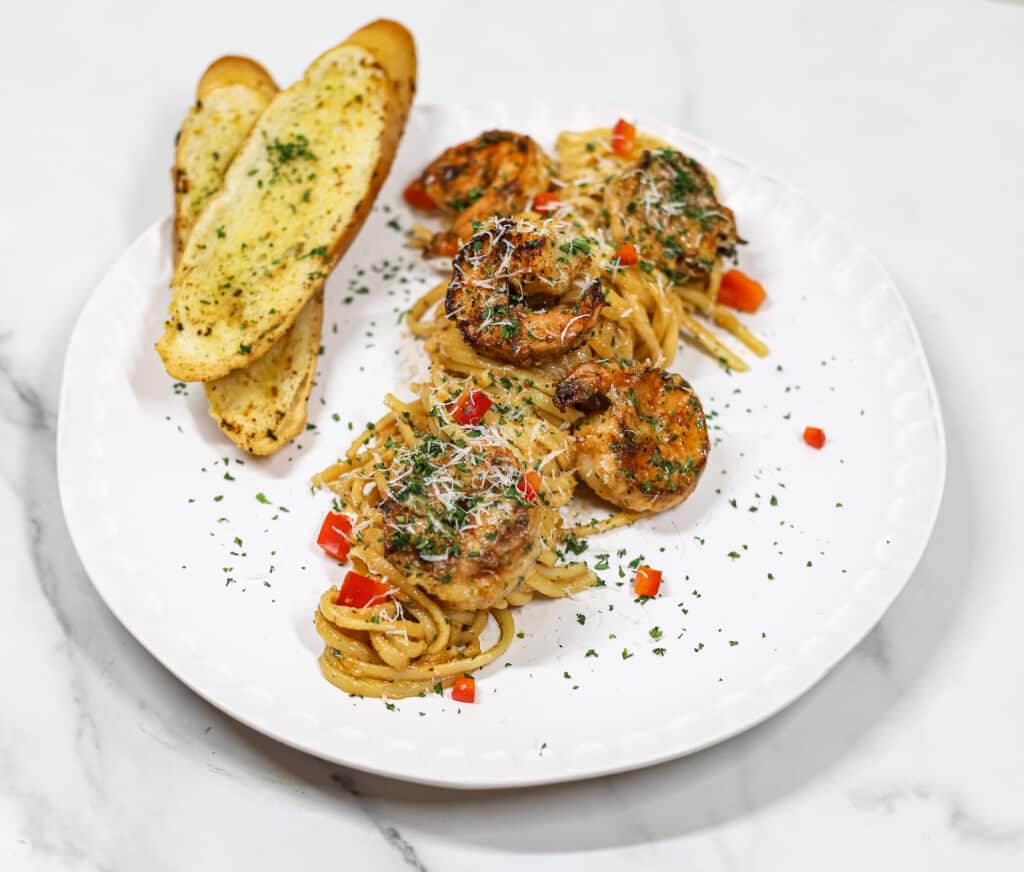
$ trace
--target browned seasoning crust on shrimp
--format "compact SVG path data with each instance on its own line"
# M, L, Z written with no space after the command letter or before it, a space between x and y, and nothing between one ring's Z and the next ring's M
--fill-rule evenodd
M473 139L448 148L425 169L419 179L421 186L442 212L454 219L450 230L437 233L425 249L425 256L453 256L461 244L472 235L474 222L484 220L494 215L510 215L524 210L534 195L548 189L553 169L551 160L531 137L510 131L490 130Z
M497 218L486 223L460 250L453 263L453 275L446 292L446 315L457 324L468 344L482 355L528 367L561 355L585 342L606 301L591 253L594 240L578 236L572 228L557 220L539 222L520 218Z
M573 407L586 414L573 425L574 457L578 474L599 496L624 509L635 511L663 511L682 503L694 490L705 468L710 447L702 405L688 382L680 376L657 368L612 361L591 361L575 367L556 386L555 402L560 408Z
M522 474L522 465L510 448L483 437L474 437L467 431L467 437L457 443L426 435L415 448L402 450L385 473L389 492L378 506L383 520L385 553L417 584L452 607L470 610L489 608L518 586L539 552L539 512L515 488Z
M609 215L609 230L616 243L631 242L637 245L646 261L652 263L676 283L705 285L719 257L734 257L739 239L733 212L718 201L712 180L706 169L694 159L678 151L663 148L644 151L638 162L609 181L604 192L604 203Z

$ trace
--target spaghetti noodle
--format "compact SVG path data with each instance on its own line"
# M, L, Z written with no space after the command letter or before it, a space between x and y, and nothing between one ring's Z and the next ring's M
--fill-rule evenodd
M616 152L613 147L611 130L606 128L577 132L562 132L557 139L556 150L562 184L559 195L577 215L601 229L609 229L618 216L607 206L609 185L626 174L640 172L633 167L633 160ZM768 352L767 346L750 332L729 309L716 303L723 270L720 256L708 257L706 275L695 278L672 275L653 269L651 264L642 265L641 271L648 282L666 279L670 288L682 301L682 312L679 325L684 335L730 370L745 371L748 365L716 337L713 332L697 320L698 316L709 319L732 335L757 356L764 357ZM633 152L674 157L680 155L667 144L640 131L636 131ZM714 193L717 189L715 179L695 161L688 167L674 167L677 179L706 176ZM679 212L688 216L694 205L685 201L690 191L677 183L679 194ZM627 209L635 205L644 211L651 206L650 199L656 197L649 182L643 192L649 201L625 204ZM716 213L703 209L694 219L705 222ZM655 203L661 210L671 214L676 203Z
M341 604L337 587L323 593L314 621L325 646L319 662L327 680L353 695L396 698L441 691L459 676L495 661L511 644L516 634L511 609L540 595L557 599L597 584L596 575L583 563L566 561L565 550L575 539L632 523L644 514L625 510L567 528L559 511L570 503L578 482L569 430L582 413L555 403L556 387L572 369L589 361L630 361L664 368L672 363L682 334L731 369L746 370L746 364L701 321L710 320L760 356L768 350L717 298L722 271L719 253L686 274L644 262L628 267L614 247L623 234L605 205L608 182L633 166L611 147L609 130L563 133L557 141L559 192L519 218L501 220L516 229L574 228L562 265L582 246L604 297L587 337L565 342L560 354L483 354L486 342L469 343L452 312L450 280L437 284L412 305L406 321L430 357L430 376L409 402L387 395L387 413L360 433L341 460L318 475L313 482L335 492L339 509L353 517L350 557L356 570L389 584L384 601L357 606ZM498 219L475 225L471 245L496 247ZM669 148L651 137L638 133L635 145L646 153ZM469 421L460 415L477 391L488 400ZM481 286L499 285L507 274L487 269ZM726 226L721 213L704 212L704 219ZM471 301L492 318L486 300ZM498 637L485 642L492 623ZM481 136L481 148L494 145Z
M562 545L571 532L564 529L559 509L570 501L576 484L568 454L568 434L560 425L565 418L528 379L483 372L478 377L454 378L435 368L431 382L420 386L418 396L409 403L387 395L388 413L357 436L341 461L320 473L313 481L335 492L342 509L355 517L350 554L355 569L387 580L392 587L388 601L362 609L338 604L335 587L322 596L315 625L326 646L319 663L327 679L345 691L363 696L398 697L425 694L451 684L456 676L491 663L507 649L514 635L514 622L508 608L529 602L535 594L560 598L594 585L596 577L584 563L562 563ZM390 552L384 503L410 481L403 477L410 460L425 445L455 446L464 453L450 462L466 464L465 453L478 450L483 465L495 448L508 451L539 477L535 500L535 539L529 543L529 560L506 594L487 608L460 608L445 601L424 570ZM459 427L452 419L453 408L465 390L484 387L494 404L476 427ZM507 498L512 479L490 482L491 492L454 525L457 531L493 523L498 501ZM424 474L415 485L429 492L468 494L449 478L443 479L444 462L423 463ZM497 642L485 647L481 637L492 618L500 632ZM426 557L438 557L435 547L416 543ZM433 449L434 462L446 452ZM536 401L537 411L525 412Z

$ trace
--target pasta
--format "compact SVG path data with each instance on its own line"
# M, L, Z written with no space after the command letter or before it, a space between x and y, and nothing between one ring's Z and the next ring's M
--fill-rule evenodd
M516 637L512 610L537 596L565 598L599 582L586 564L565 559L575 540L632 523L644 514L624 511L567 526L560 511L571 502L578 482L569 430L581 413L555 402L556 386L575 366L590 361L633 361L666 368L674 359L683 335L734 371L747 366L704 322L710 320L760 356L768 350L731 311L717 304L722 258L716 257L701 282L653 268L626 268L615 255L613 218L604 206L606 183L627 165L608 145L609 130L562 134L557 142L559 208L548 221L571 227L580 238L561 248L572 256L574 243L594 257L604 299L591 331L556 356L538 356L539 363L511 362L480 354L443 310L451 280L438 283L413 304L407 316L408 327L430 357L430 376L410 400L385 397L386 414L359 434L339 461L319 474L313 482L334 492L338 509L353 518L350 555L355 572L387 582L386 594L361 606L341 604L337 587L323 593L314 621L325 646L319 662L326 678L342 690L360 696L397 698L442 691L459 677L493 662L505 653ZM408 493L433 493L435 511L459 513L460 531L494 526L495 548L501 548L499 516L521 509L533 535L515 545L515 578L486 571L495 592L484 606L469 607L457 601L458 585L430 574L433 564L485 559L475 550L463 556L431 513L425 528L404 515ZM476 391L487 395L487 406L470 428L458 420L459 405ZM402 562L401 552L414 535L419 562ZM639 133L636 144L642 149L665 149L659 141ZM471 480L473 500L449 496ZM526 475L536 476L524 500Z
M560 195L580 217L600 228L609 224L604 194L608 180L622 172L629 162L610 147L611 131L606 128L579 132L563 132L557 137L556 150L563 184ZM727 368L737 371L747 371L747 364L698 320L698 316L710 319L733 336L757 356L762 357L768 355L768 347L750 332L729 309L718 304L717 300L722 274L721 259L714 263L706 282L672 283L672 290L683 303L678 325L683 334ZM637 130L634 150L651 151L670 149L668 144ZM650 272L643 276L649 282L658 281Z
M389 394L385 401L389 412L357 436L342 460L320 473L313 482L335 492L342 508L360 520L354 529L350 556L357 571L387 579L393 588L387 602L361 609L338 605L334 587L323 595L316 616L316 627L326 646L320 660L325 677L343 690L363 696L401 697L428 693L449 685L456 676L491 663L506 650L514 637L514 622L508 608L525 604L537 594L552 598L567 596L595 584L596 576L583 563L560 564L559 550L569 531L565 531L559 509L570 502L576 483L568 456L568 437L557 414L545 411L544 393L523 379L493 374L454 379L436 368L431 383L420 386L418 397L406 403ZM484 387L495 402L494 435L509 443L529 468L539 471L544 502L540 505L539 546L536 559L516 588L489 609L470 611L449 607L422 590L385 552L380 502L389 489L383 472L394 464L398 452L413 449L424 436L465 438L451 433L452 425L436 411L450 406L471 385ZM491 619L498 625L499 640L484 648L480 638ZM519 413L530 401L537 401L537 414Z

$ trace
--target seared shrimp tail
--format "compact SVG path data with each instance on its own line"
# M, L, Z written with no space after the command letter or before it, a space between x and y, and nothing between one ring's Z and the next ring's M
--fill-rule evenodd
M461 243L473 236L475 224L496 215L511 215L524 210L534 195L548 189L553 169L552 162L536 142L528 136L510 131L490 130L475 138L447 149L425 169L418 180L419 188L451 221L451 229L436 234L424 250L425 256L454 256Z
M527 367L559 356L585 343L606 301L590 249L597 241L572 234L557 221L537 222L524 219L498 218L486 223L460 250L453 263L453 275L446 293L445 309L448 317L456 323L468 344L482 355Z
M622 508L633 511L661 511L682 503L692 492L704 471L710 446L701 403L688 382L676 373L615 361L584 362L568 373L556 387L555 402L561 408L574 407L586 414L573 425L573 443L577 474L601 497Z

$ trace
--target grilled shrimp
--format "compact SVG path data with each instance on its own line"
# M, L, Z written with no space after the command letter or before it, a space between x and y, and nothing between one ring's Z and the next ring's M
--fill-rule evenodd
M609 361L591 361L575 367L557 384L555 402L561 409L571 406L587 413L573 425L573 443L577 474L602 498L622 508L634 511L663 511L682 503L693 491L705 467L710 445L701 404L691 387L681 376L656 368Z
M663 270L673 282L705 284L719 257L734 257L739 239L732 211L718 202L712 181L704 167L695 160L677 151L663 148L645 151L637 164L610 180L604 191L604 204L608 212L610 233L617 243L632 242L637 245L643 258Z
M435 436L425 436L415 449L401 450L387 470L388 494L379 506L383 518L385 550L418 584L453 608L486 609L507 595L521 580L540 550L538 509L524 498L516 487L522 475L522 466L510 449L494 438L468 436L457 444Z
M534 195L548 189L551 162L537 143L528 136L508 131L492 130L483 133L474 139L447 149L424 170L419 181L424 191L435 204L454 219L450 230L436 234L424 252L428 256L453 256L461 244L472 235L474 222L484 220L494 215L508 215L523 211Z
M597 320L605 300L592 255L595 239L575 235L564 221L535 222L527 219L497 218L487 223L461 248L453 263L453 275L446 293L446 314L457 324L468 344L484 355L527 367L560 355L582 344Z

